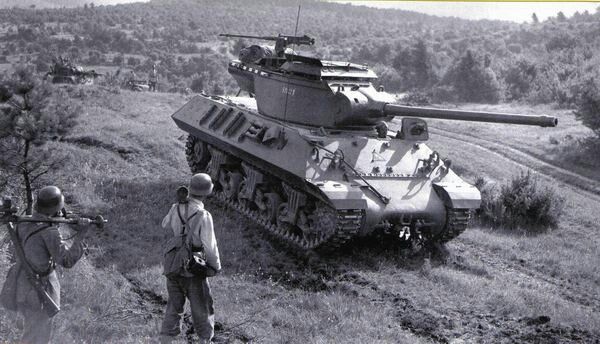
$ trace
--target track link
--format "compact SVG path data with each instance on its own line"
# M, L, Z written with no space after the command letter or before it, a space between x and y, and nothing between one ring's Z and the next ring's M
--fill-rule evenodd
M447 218L446 225L442 232L438 238L441 243L445 243L450 241L458 236L465 231L468 225L471 214L470 210L466 209L459 209L447 208Z
M336 230L311 239L307 239L291 232L286 228L270 222L257 211L250 208L230 199L229 200L221 190L215 193L216 199L228 207L238 212L246 217L262 228L268 233L280 240L293 247L304 250L312 250L317 249L321 250L334 249L339 247L354 237L359 232L364 214L362 210L347 209L341 210L336 210L327 206L327 212L335 213L336 219L336 223L332 223Z

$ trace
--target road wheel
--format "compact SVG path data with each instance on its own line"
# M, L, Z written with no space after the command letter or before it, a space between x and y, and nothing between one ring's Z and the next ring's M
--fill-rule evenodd
M266 207L264 211L262 211L262 215L271 223L276 223L277 218L278 214L278 209L282 201L279 195L275 193L266 193L263 200Z
M225 179L225 183L223 185L223 192L227 198L232 200L236 200L239 193L240 188L240 184L243 178L241 174L237 172L227 172Z
M205 172L208 166L208 164L211 158L210 153L208 149L208 145L204 142L192 135L188 135L186 146L186 157L192 173L196 173Z

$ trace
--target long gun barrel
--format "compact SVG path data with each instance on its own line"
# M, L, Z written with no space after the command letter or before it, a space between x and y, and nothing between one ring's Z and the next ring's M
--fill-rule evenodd
M538 116L515 114L473 111L440 109L434 108L406 106L394 104L386 104L383 109L384 115L389 116L432 118L451 120L457 120L483 122L500 123L527 125L534 125L544 127L555 127L558 123L557 117L542 115Z

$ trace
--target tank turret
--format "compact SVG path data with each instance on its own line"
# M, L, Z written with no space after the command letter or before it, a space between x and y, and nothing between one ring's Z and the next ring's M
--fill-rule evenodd
M373 125L385 118L399 116L500 123L546 126L556 126L557 118L547 116L533 116L506 114L404 106L395 104L396 100L394 96L373 85L378 76L366 66L346 62L330 61L284 52L286 46L290 44L314 45L314 39L307 36L285 36L271 37L221 34L226 37L241 37L276 41L276 55L265 53L251 53L248 51L262 51L253 46L241 52L240 60L232 61L228 69L242 90L247 92L256 98L258 110L265 115L292 123L329 128L339 128L364 125ZM255 58L249 59L249 54Z
M283 57L285 52L285 48L289 45L312 45L316 42L314 39L307 36L308 35L300 36L290 36L286 35L270 36L255 36L249 35L227 34L221 34L218 36L233 38L247 38L260 40L273 41L275 42L275 51L278 57Z
M429 137L425 118L533 125L548 127L557 126L557 119L549 116L529 116L397 105L394 96L375 86L377 75L366 66L348 62L328 61L301 55L286 49L289 44L313 45L314 40L307 36L268 36L223 35L229 37L245 37L276 42L275 55L268 49L255 46L240 52L240 59L230 62L228 70L249 97L221 97L204 94L194 97L172 116L177 125L189 134L186 149L187 158L192 172L208 172L215 181L215 195L231 206L248 216L267 231L294 247L305 249L336 248L352 238L378 232L392 234L402 240L409 240L424 244L446 243L466 229L471 212L480 206L481 198L479 190L461 179L451 168L451 163L425 144Z

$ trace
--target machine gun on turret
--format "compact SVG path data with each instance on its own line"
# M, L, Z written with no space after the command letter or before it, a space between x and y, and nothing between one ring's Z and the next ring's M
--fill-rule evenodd
M219 36L225 37L240 38L247 38L263 40L271 41L275 41L275 51L278 57L284 57L285 52L285 48L289 45L312 45L315 43L315 39L310 37L306 35L302 36L290 36L286 35L272 36L255 36L249 35L227 34L220 34Z

